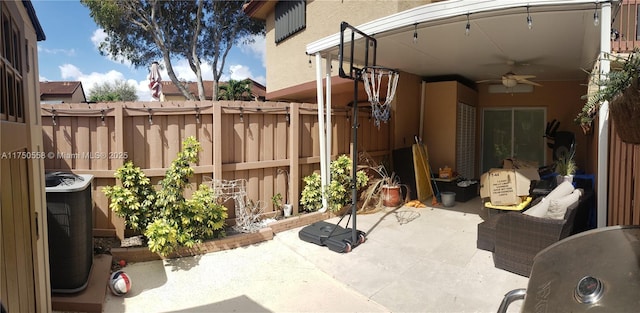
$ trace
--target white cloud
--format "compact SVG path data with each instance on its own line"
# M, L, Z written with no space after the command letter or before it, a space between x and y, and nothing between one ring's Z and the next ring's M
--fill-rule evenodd
M75 66L71 64L64 64L60 66L59 67L59 68L61 72L61 77L64 79L72 78L76 79L82 75L81 71Z
M229 78L235 80L242 80L248 78L250 78L264 85L266 81L265 76L256 76L252 73L250 68L244 65L237 64L229 66L229 71L232 73L225 79L224 78L221 80L228 80Z
M88 74L83 73L79 68L72 64L63 64L65 65L59 66L62 79L67 80L79 81L82 83L86 96L88 97L91 91L96 85L108 82L114 82L120 80L125 80L127 83L136 87L136 92L140 101L149 101L151 98L147 80L137 81L133 79L125 79L124 75L118 71L112 70L105 73L92 72ZM44 76L39 79L43 81Z
M266 53L265 36L261 35L255 35L251 38L255 41L250 44L243 44L239 47L242 52L249 55L261 60L263 66L266 66Z
M196 81L196 75L191 69L186 59L182 59L172 63L172 67L175 74L178 80L191 81ZM202 63L201 68L203 80L213 80L213 73L210 64L206 63ZM165 65L162 63L162 68L160 72L163 81L169 81L171 80L169 76Z
M60 48L54 49L49 49L44 47L39 44L37 47L38 53L54 54L63 54L67 56L74 56L77 54L76 53L75 49L58 49Z
M39 77L39 81L42 82L49 81L49 79L45 77L40 75Z
M107 38L107 35L103 28L99 28L94 31L94 32L90 39L97 51L98 50L99 51L100 44L104 42ZM122 64L123 64L129 67L132 67L131 62L128 60L120 56L116 57L114 57L108 54L105 54L105 58L115 63Z
M91 40L95 47L98 48L102 42L104 42L107 37L107 35L103 28L99 28L95 30L91 38Z
M139 101L152 101L151 92L148 86L148 80L139 81L137 82L134 80L130 80L128 81L131 85L133 83L136 87L136 92Z

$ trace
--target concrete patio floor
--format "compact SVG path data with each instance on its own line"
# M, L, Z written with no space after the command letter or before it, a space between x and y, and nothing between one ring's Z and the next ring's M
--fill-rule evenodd
M272 240L255 245L193 257L131 264L124 269L132 279L133 290L123 298L108 294L104 308L104 312L495 312L505 292L517 288L527 288L528 278L494 268L491 253L476 249L476 228L484 215L479 197L464 203L458 203L453 207L415 208L405 207L357 216L358 229L367 232L367 242L345 254L335 253L324 247L301 241L298 237L299 228L279 233ZM519 312L520 303L515 302L509 312ZM336 222L337 218L328 221Z

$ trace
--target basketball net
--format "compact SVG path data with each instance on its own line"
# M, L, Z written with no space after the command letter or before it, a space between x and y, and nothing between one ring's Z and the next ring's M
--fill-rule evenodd
M364 83L364 87L372 107L372 114L375 119L375 124L379 129L380 125L380 121L388 122L390 118L391 109L391 103L395 95L399 74L396 70L380 67L365 67L362 71L361 75ZM386 97L382 103L380 100L380 92L382 84L386 83L387 90Z

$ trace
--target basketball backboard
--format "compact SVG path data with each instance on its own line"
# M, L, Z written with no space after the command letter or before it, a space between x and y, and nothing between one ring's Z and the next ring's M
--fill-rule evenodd
M370 36L350 25L346 22L342 22L340 28L339 59L339 76L343 78L348 78L354 80L361 80L360 72L363 68L376 65L376 53L377 43L376 39Z

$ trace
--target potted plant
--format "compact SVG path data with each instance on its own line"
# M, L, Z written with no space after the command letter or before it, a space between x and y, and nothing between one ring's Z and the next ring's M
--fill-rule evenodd
M363 195L364 201L363 208L373 204L374 207L381 205L388 207L397 207L403 202L402 199L401 186L399 177L393 171L390 175L387 167L383 164L378 164L369 157L365 157L369 168L378 176L371 179L371 182Z
M596 90L587 95L587 101L574 121L581 125L585 134L590 131L591 125L597 114L603 102L608 101L610 114L618 134L622 141L629 143L636 144L640 144L640 124L636 121L640 120L640 51L636 49L626 57L608 54L606 56L613 62L620 65L618 69L613 69L603 77L593 76L591 81Z
M576 172L577 168L574 158L575 154L575 149L572 147L568 153L558 158L555 163L555 170L558 175L558 184L563 181L567 181L572 182L573 176Z
M331 211L337 212L351 202L352 175L352 162L348 155L342 155L330 163L331 181L325 188L325 193L327 200L328 207ZM316 211L322 208L321 176L317 173L313 173L303 178L305 185L302 191L300 202L305 211ZM368 177L363 169L356 172L356 189L361 189L368 183Z

